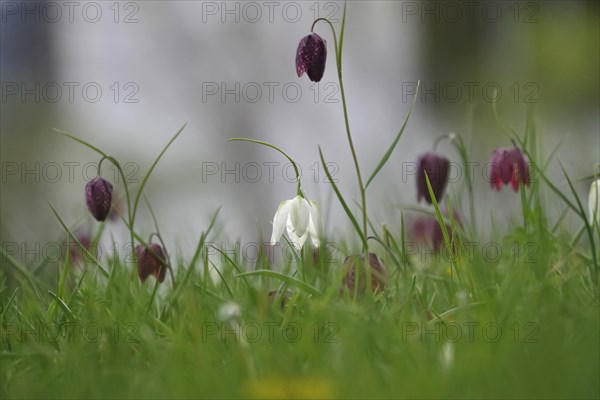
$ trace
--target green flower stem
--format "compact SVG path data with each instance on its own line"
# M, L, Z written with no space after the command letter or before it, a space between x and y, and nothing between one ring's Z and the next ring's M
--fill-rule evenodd
M125 189L126 199L127 203L128 217L128 223L131 229L129 229L130 233L130 239L132 246L132 250L135 246L133 234L132 228L133 230L133 219L131 203L129 191L125 175L120 165L116 159L112 156L104 155L98 165L98 176L102 175L101 174L101 166L102 162L106 159L110 161L117 169L123 181L123 185Z
M468 152L465 143L460 135L455 133L451 133L440 137L433 143L433 150L437 151L438 144L443 140L447 139L455 146L462 160L465 171L465 175L467 190L469 201L470 225L471 225L472 233L476 238L477 234L477 228L475 208L473 185L473 179L469 165Z
M456 135L454 142L461 156L463 163L465 167L465 171L467 190L469 198L469 208L472 230L473 235L476 237L477 235L477 226L475 206L473 183L474 178L471 174L471 170L469 167L469 162L467 149L465 143L460 135Z
M341 95L347 138L350 148L356 171L361 198L362 208L362 216L363 234L365 238L368 237L367 206L366 195L366 189L364 185L360 168L350 129L345 93L342 75L341 58L341 52L338 51L338 45L336 32L331 22L325 18L318 18L313 23L311 30L312 33L316 24L320 21L326 22L331 29L333 35L336 58L336 63ZM363 241L363 249L365 256L365 267L367 278L367 284L369 293L371 290L369 283L371 279L370 275L369 260L369 254L368 241Z
M297 181L297 195L303 198L306 198L306 196L302 189L301 184L301 178L298 167L295 161L291 157L278 147L270 143L258 140L246 138L231 138L226 141L242 141L247 142L254 143L266 146L275 150L279 152L289 160L293 167L296 175Z
M164 260L163 258L159 258L162 262L166 264L167 268L169 271L172 281L173 286L175 287L175 280L172 266L170 260L169 254L167 248L163 239L161 235L158 231L153 233L149 236L148 243L148 248L154 256L159 257L152 249L149 245L150 245L153 237L156 236L160 242L164 251L165 255ZM156 220L153 214L153 218L156 222Z

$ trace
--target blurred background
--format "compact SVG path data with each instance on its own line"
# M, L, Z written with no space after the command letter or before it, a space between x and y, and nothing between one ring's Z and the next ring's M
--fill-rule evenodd
M0 46L1 108L0 113L2 178L0 227L2 245L16 251L15 259L33 264L65 237L49 206L50 202L72 228L91 232L98 226L84 207L84 185L96 175L96 153L53 132L53 127L84 139L118 159L131 181L139 183L161 149L185 122L188 126L160 162L144 191L154 210L168 246L188 257L212 215L220 205L220 241L246 244L270 236L272 218L280 202L295 195L293 170L277 152L250 143L225 143L231 136L265 140L283 148L301 165L305 192L322 205L327 232L350 241L351 227L323 174L317 146L321 147L346 197L358 199L356 179L345 132L331 31L326 24L318 24L315 31L327 40L329 55L325 75L318 85L295 75L295 48L317 17L328 17L339 32L344 4L338 1L258 2L219 1L85 2L1 2ZM502 227L520 216L520 197L506 187L500 194L491 189L484 168L495 147L512 145L491 111L493 101L504 121L523 133L528 110L534 112L544 159L559 145L556 155L574 180L591 176L600 157L599 84L599 10L597 1L480 2L349 1L343 55L343 70L352 131L364 174L370 174L396 134L407 114L417 81L421 80L421 93L397 150L369 190L369 213L377 227L382 222L398 232L401 207L416 205L415 161L439 137L454 131L468 142L475 173L476 209L480 228L489 236L491 224ZM464 215L468 209L465 194L464 169L456 164L447 192ZM145 236L154 231L147 207L142 205L136 229ZM112 181L118 194L123 196L122 181L112 166L105 162L102 175ZM127 232L119 222L108 224L105 236L126 241ZM561 189L568 189L555 160L547 171ZM457 152L446 140L437 149L455 163L461 162ZM558 217L563 210L553 193L547 192L549 215ZM575 188L586 199L590 180L581 180Z

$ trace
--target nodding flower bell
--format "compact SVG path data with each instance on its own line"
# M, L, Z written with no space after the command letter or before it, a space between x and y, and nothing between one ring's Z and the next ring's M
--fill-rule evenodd
M409 233L412 240L417 243L425 245L436 252L442 249L445 245L442 229L436 217L430 216L420 216L413 222ZM456 224L460 226L461 222L459 215L453 209L453 218ZM450 224L446 224L446 229L449 235L450 240L453 241L453 232ZM444 217L448 217L448 209L444 209L440 211Z
M419 157L417 164L417 200L420 202L423 197L429 204L432 204L432 200L428 189L425 174L426 173L431 185L436 201L440 201L444 193L448 181L449 167L450 165L449 160L444 157L432 152L428 152Z
M323 77L325 69L327 52L326 41L314 32L302 38L298 47L296 55L296 69L298 77L300 77L306 72L310 80L314 82L319 82Z
M299 249L303 247L307 239L308 239L314 248L319 247L319 233L322 222L319 206L313 201L309 201L299 195L294 198L281 202L273 220L273 228L271 240L271 245L275 245L282 235L285 230L290 241Z
M98 221L104 221L107 217L111 209L112 196L113 188L112 184L100 176L97 176L86 184L85 191L85 196L87 207L94 218Z
M149 275L154 275L159 282L163 282L165 278L167 268L166 259L166 255L162 247L159 244L153 243L147 246L139 245L136 246L135 251L138 267L138 271L139 277L143 284Z
M366 275L364 258L364 254L362 255L354 255L346 257L343 266L345 272L342 282L344 286L342 290L348 289L351 295L353 295L355 288L356 270L359 269L358 293L364 293L366 288ZM371 288L374 293L384 289L387 272L386 268L382 261L373 253L369 253L369 263L371 270Z
M490 182L492 187L500 191L505 184L510 184L514 191L517 192L520 183L528 185L530 181L529 174L528 161L521 151L516 147L508 147L506 148L499 148L494 151L490 160L491 170Z
M80 245L74 240L70 240L64 243L65 248L69 253L70 259L73 265L81 263L84 261L88 261L86 250L92 254L93 256L97 257L97 243L93 243L89 234L85 233L75 233L75 238L79 241Z

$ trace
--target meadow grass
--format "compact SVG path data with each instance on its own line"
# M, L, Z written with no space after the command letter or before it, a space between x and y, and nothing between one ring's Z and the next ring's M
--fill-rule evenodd
M348 398L399 397L410 398L597 398L599 394L599 319L597 270L591 244L598 241L598 226L589 224L576 196L558 191L565 201L564 213L582 213L582 228L576 235L560 227L560 219L550 220L541 191L553 192L551 180L544 176L523 193L523 221L515 221L508 230L496 233L492 243L503 251L499 258L482 252L476 237L456 222L443 220L447 248L436 255L422 251L409 256L408 243L401 221L394 221L382 229L373 225L373 247L389 269L385 290L369 295L339 294L344 270L340 261L359 246L348 238L324 238L322 242L336 243L315 260L309 248L274 264L265 257L253 264L240 253L221 253L212 247L214 226L220 224L218 212L199 240L195 253L172 255L174 277L159 285L151 278L141 284L132 255L111 255L98 260L88 251L83 264L69 260L42 268L22 264L3 250L0 277L2 336L0 355L1 398L180 398L197 397ZM583 233L590 228L592 243ZM74 236L67 226L65 236Z

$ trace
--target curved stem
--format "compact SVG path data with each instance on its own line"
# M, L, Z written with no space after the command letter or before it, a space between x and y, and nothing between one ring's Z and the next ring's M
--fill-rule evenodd
M452 133L448 134L446 134L439 137L433 142L432 148L434 152L437 152L437 149L440 142L444 140L453 140L454 138L454 134Z
M267 147L271 148L279 152L289 160L293 167L296 175L297 181L297 194L303 198L307 198L303 191L301 187L301 176L297 165L291 157L278 147L270 143L258 140L246 138L231 138L226 140L227 142L232 141L241 141L253 143L263 145Z
M365 238L368 237L367 204L366 197L366 189L363 180L358 160L351 133L344 87L342 75L341 54L338 49L338 43L335 29L332 23L327 18L318 18L312 23L311 32L313 32L315 25L320 21L326 22L329 26L333 35L336 58L336 63L341 95L347 138L351 152L356 171L362 206L362 216L363 234ZM363 244L363 251L365 255L365 266L367 278L367 284L371 279L370 274L369 255L368 240L365 240ZM370 284L365 285L368 287L370 293Z
M135 245L133 235L133 220L131 204L129 191L125 175L118 162L115 158L111 156L106 155L103 156L98 165L98 176L102 175L101 174L101 166L102 162L106 159L110 161L117 169L123 181L123 185L125 189L126 198L127 202L128 216L128 220L130 235L130 240L133 248Z
M169 270L172 281L173 286L175 287L175 282L173 270L170 260L169 254L168 253L167 248L159 232L155 232L150 235L148 240L148 244L151 244L152 239L155 235L156 236L160 242L162 246L162 248L165 254L165 260L160 260L164 262L165 262L166 265L168 270ZM157 256L156 253L155 256Z
M460 135L453 132L437 139L434 145L436 151L437 149L437 143L444 138L448 138L455 147L459 154L463 163L465 170L465 177L467 189L467 193L469 197L469 203L470 223L473 235L477 237L477 228L475 206L474 198L473 181L474 177L472 176L468 156L468 152L465 143Z

